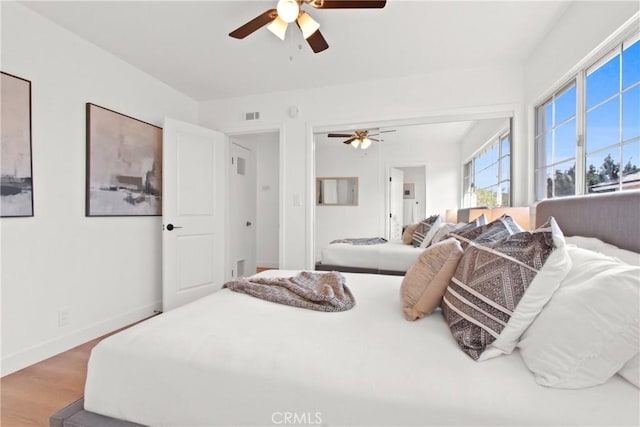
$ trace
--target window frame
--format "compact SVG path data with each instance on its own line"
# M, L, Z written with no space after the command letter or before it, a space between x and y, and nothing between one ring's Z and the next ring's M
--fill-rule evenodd
M538 109L554 99L557 95L561 94L575 82L576 88L576 132L575 185L575 195L589 195L598 193L589 193L586 187L587 156L586 145L586 85L588 76L618 54L621 58L626 46L630 46L640 41L640 32L638 28L640 17L636 17L626 23L575 66L561 79L530 105L529 114L530 131L529 135L530 141L529 152L531 156L530 165L530 195L529 199L535 202L543 200L548 197L540 197L538 171L544 169L539 165L538 128ZM638 136L627 141L622 141L622 94L638 85L638 82L624 89L621 77L618 92L590 107L589 112L612 99L616 96L620 96L620 137L617 145L621 151L623 146L638 141ZM623 182L620 178L616 191L623 191ZM621 59L620 65L620 72L622 76L623 63ZM597 153L607 148L596 149L593 153ZM551 167L556 163L549 163L543 167ZM615 147L612 143L608 148ZM553 196L556 198L568 196Z
M471 203L470 195L475 193L467 190L472 187L476 190L475 184L476 168L475 161L497 146L498 150L496 161L483 168L480 172L497 164L498 174L496 182L489 187L497 185L499 194L501 194L500 188L503 183L509 181L509 201L507 205L502 205L502 197L496 197L497 204L493 207L512 206L513 200L513 140L511 128L511 118L508 126L502 127L488 139L462 163L462 189L461 206L464 208L475 207L476 203ZM508 179L504 179L502 168L502 162L505 156L509 156L509 172ZM509 151L508 155L502 154L502 141L508 137ZM468 166L469 174L465 173ZM468 181L469 185L466 185Z

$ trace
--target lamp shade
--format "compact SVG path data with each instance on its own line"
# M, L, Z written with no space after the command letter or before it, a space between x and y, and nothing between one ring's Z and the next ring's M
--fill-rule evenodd
M288 25L288 23L284 21L278 16L276 17L267 28L270 31L282 40L286 39L285 38L286 32Z
M360 141L359 139L354 139L351 143L350 145L355 148L357 149L359 147Z
M301 12L297 19L297 22L302 32L304 38L307 39L314 33L318 30L320 26L309 14L305 12Z
M368 138L367 139L366 137L361 140L361 149L366 149L371 145L372 141Z
M284 22L289 23L295 21L298 16L299 12L299 8L298 3L294 0L279 0L277 6L277 11L278 15Z

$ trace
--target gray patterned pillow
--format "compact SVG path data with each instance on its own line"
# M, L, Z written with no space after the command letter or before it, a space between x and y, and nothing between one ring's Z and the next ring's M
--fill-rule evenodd
M564 243L564 237L552 218L551 222L532 232L519 232L497 242L483 245L471 241L466 249L443 299L442 307L444 316L454 337L463 351L475 360L479 359L484 351L508 328L508 338L497 352L492 352L491 357L512 351L521 335L553 294L571 266ZM515 310L538 275L539 278L530 298L534 302L525 304L522 309ZM560 248L544 274L538 274L554 250ZM515 317L510 328L508 322Z
M429 217L421 221L416 228L413 234L412 239L412 245L415 247L424 247L423 243L424 243L429 233L436 223L440 218L440 215L436 214ZM435 234L435 230L437 230L436 226L433 234Z
M524 231L515 221L511 216L505 214L488 224L481 225L477 227L461 229L453 231L449 236L454 237L461 242L463 249L472 241L478 244L487 244L496 242L517 233Z

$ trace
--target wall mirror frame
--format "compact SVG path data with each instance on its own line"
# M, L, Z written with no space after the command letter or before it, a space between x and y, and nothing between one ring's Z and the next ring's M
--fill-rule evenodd
M316 206L358 206L358 201L359 181L358 177L316 177Z

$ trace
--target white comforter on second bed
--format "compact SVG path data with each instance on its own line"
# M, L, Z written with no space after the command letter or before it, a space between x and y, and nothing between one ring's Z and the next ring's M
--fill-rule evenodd
M417 248L411 245L407 245L400 242L387 242L387 243L371 245L354 245L346 243L333 243L321 249L321 264L351 267L398 271L408 271L425 248Z
M345 274L347 283L356 298L356 307L346 312L326 313L284 306L224 290L144 322L104 340L93 350L89 364L85 395L85 408L91 411L148 425L196 426L233 425L272 425L283 420L283 413L294 413L303 424L344 425L639 425L639 390L617 375L602 386L579 390L550 389L537 385L518 353L478 363L458 349L439 311L419 321L409 322L403 319L399 295L400 277L377 275ZM286 275L294 272L268 271L265 275Z

